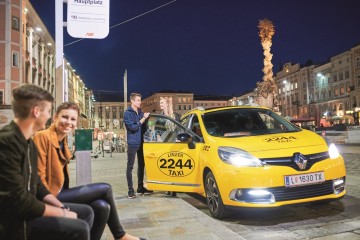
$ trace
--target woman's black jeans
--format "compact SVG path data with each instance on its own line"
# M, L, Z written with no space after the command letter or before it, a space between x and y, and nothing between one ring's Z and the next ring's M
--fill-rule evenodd
M103 233L106 223L107 223L115 239L119 239L123 237L126 233L121 225L119 220L111 186L111 185L104 183L95 183L62 190L57 197L60 201L64 202L79 203L87 204L91 206L94 212L94 222L90 232L91 236L91 240L99 240Z

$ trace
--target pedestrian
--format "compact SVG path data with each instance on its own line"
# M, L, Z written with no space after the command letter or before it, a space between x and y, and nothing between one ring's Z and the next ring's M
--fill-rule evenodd
M52 108L52 103L54 99L49 92L40 87L30 84L24 84L13 89L12 107L14 115L14 120L0 130L0 234L0 239L26 239L43 240L47 239L68 240L66 239L88 240L90 236L89 232L93 222L94 215L92 209L86 205L65 203L60 202L56 197L47 190L40 180L36 170L38 151L31 137L39 130L44 129Z
M128 198L132 199L136 197L135 192L133 187L132 172L136 155L138 160L138 172L137 170L138 183L137 194L151 194L154 192L149 190L144 187L144 171L145 165L143 151L143 135L145 128L145 120L149 117L150 113L143 113L140 107L141 105L141 95L138 93L131 93L130 97L131 103L131 107L130 105L124 114L124 123L126 127L127 133L127 143L128 145L127 158L128 156L127 163L126 175L128 187Z
M58 197L61 201L86 204L90 205L94 212L94 223L90 232L91 236L91 240L100 240L107 223L114 238L114 239L131 240L138 240L139 238L126 233L120 223L118 216L111 185L104 183L95 183L69 188L69 179L68 164L73 155L69 149L67 136L72 133L76 127L80 113L78 106L72 102L65 102L57 107L53 122L49 128L45 130L37 132L34 137L34 141L39 150L38 165L38 172L41 180L48 190Z
M168 116L178 121L180 120L180 118L178 114L173 111L173 108L172 97L160 97L160 104L161 114ZM166 191L165 193L166 195L175 197L177 195L176 192ZM173 131L175 126L169 126L169 127ZM171 122L167 122L167 124L172 124Z

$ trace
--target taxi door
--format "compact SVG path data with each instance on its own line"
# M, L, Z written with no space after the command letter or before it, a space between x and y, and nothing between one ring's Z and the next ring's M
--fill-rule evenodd
M193 132L189 131L179 123L173 119L163 115L151 114L145 125L143 150L144 154L147 183L147 188L151 190L162 191L187 192L201 192L202 186L202 176L199 164L199 152L203 145ZM192 138L192 142L181 142L176 138L181 133Z

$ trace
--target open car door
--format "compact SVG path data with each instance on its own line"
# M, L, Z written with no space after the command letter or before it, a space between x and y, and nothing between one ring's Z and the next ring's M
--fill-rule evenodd
M147 180L147 188L152 190L163 191L186 192L198 192L202 185L202 178L200 173L199 158L199 151L204 143L196 142L196 135L187 129L178 122L171 118L160 114L151 114L145 125L144 142L143 148Z

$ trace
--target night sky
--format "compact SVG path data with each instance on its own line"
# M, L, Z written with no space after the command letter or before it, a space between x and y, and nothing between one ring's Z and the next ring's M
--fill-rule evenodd
M280 1L246 0L176 0L176 1L154 11L110 29L109 35L104 39L86 39L64 47L64 55L88 87L96 90L123 91L123 76L126 68L128 72L128 92L138 92L145 96L162 90L187 91L197 94L238 95L255 87L255 83L262 80L263 51L258 34L258 21L267 18L273 22L276 30L271 50L275 74L283 64L290 62L302 64L311 59L314 63L325 62L331 57L347 50L360 43L359 16L360 0L333 1L323 0ZM110 27L118 24L172 1L173 0L110 0ZM30 0L30 1L55 40L55 0ZM64 46L77 40L69 36L64 28Z

